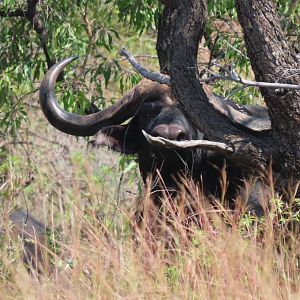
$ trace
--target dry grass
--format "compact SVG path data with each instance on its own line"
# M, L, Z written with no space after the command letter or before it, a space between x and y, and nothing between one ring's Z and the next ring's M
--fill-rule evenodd
M240 212L232 213L220 205L212 207L203 197L197 188L188 183L176 203L171 203L166 196L164 208L158 213L153 207L146 191L143 197L144 211L143 226L137 228L132 221L133 210L137 207L136 174L133 170L120 172L117 158L105 151L86 151L84 142L77 143L76 139L60 135L49 127L43 129L39 123L31 128L32 133L25 133L19 137L20 144L8 146L9 158L1 164L1 172L6 174L6 181L1 183L1 207L3 220L14 206L26 208L40 220L46 223L52 232L56 230L57 234L49 236L49 245L45 251L48 255L50 270L45 276L30 275L21 262L20 256L7 241L1 247L0 299L7 299L285 299L300 299L299 282L299 239L297 231L290 228L297 226L298 212L285 207L275 196L265 218L259 219ZM45 140L39 136L48 131ZM135 242L131 237L134 229L136 236ZM16 248L19 243L12 243Z

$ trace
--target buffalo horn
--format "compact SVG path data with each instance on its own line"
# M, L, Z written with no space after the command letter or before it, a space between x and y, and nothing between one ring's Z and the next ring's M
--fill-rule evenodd
M58 104L54 92L55 82L65 66L78 57L71 57L66 59L65 59L51 67L47 72L41 84L39 97L42 110L49 122L56 128L62 132L76 136L91 136L97 133L102 127L114 124L120 124L131 117L135 114L143 98L148 91L148 88L143 88L139 85L133 89L121 99L113 105L102 111L87 115L79 115L65 111Z

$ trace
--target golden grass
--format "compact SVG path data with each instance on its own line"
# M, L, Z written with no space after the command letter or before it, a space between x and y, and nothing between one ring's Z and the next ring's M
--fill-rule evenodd
M31 142L19 147L14 146L8 149L9 158L1 163L1 170L7 181L0 191L2 218L7 221L8 212L15 207L27 207L32 214L47 224L51 232L59 232L49 236L49 244L46 250L50 268L45 275L29 274L22 263L18 250L19 242L10 241L10 235L5 236L0 252L1 263L0 282L0 299L279 299L300 299L299 282L299 238L298 231L299 199L293 199L293 209L275 196L268 208L265 218L258 219L241 211L230 212L221 204L212 206L201 194L198 188L187 182L179 198L173 203L165 196L163 210L156 212L146 189L142 199L144 212L142 224L137 228L131 216L140 203L137 199L135 171L121 172L117 164L112 168L110 163L102 164L104 152L87 151L76 148L77 140L64 140L62 135L56 140L67 145L68 149L25 136L24 141Z
M138 243L134 242L131 236L132 231L128 225L133 223L123 205L112 207L108 215L114 211L114 225L104 218L99 218L98 208L90 207L89 211L83 210L80 200L81 192L78 188L80 178L75 177L72 193L75 199L69 210L70 218L66 221L67 237L63 241L54 237L49 248L52 270L45 276L29 275L17 256L12 260L5 246L1 252L3 268L7 273L2 273L0 285L1 299L187 299L295 299L300 297L298 261L299 238L291 232L287 231L287 225L281 223L279 213L275 211L278 207L274 205L269 217L259 220L249 215L242 218L233 218L233 214L221 207L213 208L200 197L196 190L175 206L168 201L160 213L154 210L149 199L148 205L144 214L143 225L137 229ZM89 183L87 190L96 197L99 192L98 186ZM193 215L188 213L186 200L193 203Z

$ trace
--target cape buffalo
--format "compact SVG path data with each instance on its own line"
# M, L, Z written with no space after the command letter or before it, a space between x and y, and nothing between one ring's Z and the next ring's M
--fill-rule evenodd
M15 240L20 241L20 248L22 259L29 272L37 272L40 274L45 271L45 265L46 261L45 256L47 244L47 229L45 225L41 223L36 219L31 214L21 208L12 212L9 216L10 225L9 228L10 236ZM0 235L3 235L3 228L1 228Z
M220 172L226 164L228 186L226 192L227 199L233 199L241 186L246 174L222 153L195 148L189 149L168 149L164 147L150 144L144 136L143 131L155 137L162 137L169 140L178 141L206 139L202 133L193 125L177 102L168 86L147 80L143 80L121 99L113 105L101 111L87 115L82 116L64 111L57 103L54 91L55 81L65 66L75 58L68 58L54 65L47 73L41 84L40 93L40 103L44 114L50 123L60 131L77 136L92 136L96 134L94 145L105 145L116 151L128 154L137 154L141 174L144 182L151 176L153 184L152 190L156 194L153 198L156 203L160 202L159 191L163 188L171 194L177 193L181 178L188 177L200 182L206 195L218 196L221 192L220 181ZM225 104L216 97L212 104L223 114L229 111L232 122L240 126L245 126L249 130L261 130L256 128L251 128L252 124L260 124L264 122L256 114L268 115L264 109L258 108L244 107L239 110L237 105L233 103ZM250 198L250 209L254 209L256 213L261 214L257 190ZM253 119L259 122L248 122ZM247 123L242 122L246 117ZM130 119L126 125L122 124Z

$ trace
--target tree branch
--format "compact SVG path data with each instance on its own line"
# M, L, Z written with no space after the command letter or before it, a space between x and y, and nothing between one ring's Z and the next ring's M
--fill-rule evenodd
M227 71L228 75L220 75L212 73L212 76L205 78L199 78L199 82L209 82L217 80L222 80L231 81L242 84L245 88L250 86L255 87L261 87L275 89L283 89L296 90L300 90L300 84L295 85L291 84L281 83L259 82L242 79L241 77L232 72ZM136 61L135 58L126 48L122 47L119 53L126 58L137 72L144 77L148 79L159 83L164 84L170 85L170 76L159 73L150 71L145 68ZM207 71L211 72L210 70Z
M259 1L261 0L235 0L240 23L243 29L245 42L249 58L257 81L272 82L282 81L284 83L299 84L300 80L300 75L294 74L290 75L292 71L300 68L299 59L287 41L280 24L280 20L276 12L275 5L275 1L271 0ZM261 92L268 107L273 129L273 134L278 138L278 147L281 153L278 163L281 163L281 168L289 171L291 176L300 177L300 93L296 90L279 93L275 90L260 87Z
M150 80L164 84L170 84L170 79L168 75L164 75L160 73L154 73L149 71L145 68L140 65L135 59L134 57L126 48L122 47L120 51L120 54L125 57L127 58L127 59L130 63L136 70L136 71L144 77Z
M233 105L233 102L225 102L229 99L223 99L213 94L207 86L203 86L205 92L209 102L214 108L225 116L233 123L239 126L243 126L248 129L259 132L270 130L271 126L268 116L263 117L254 115L249 116L244 110L243 106L239 106L236 104ZM169 76L163 74L150 72L139 64L136 61L129 51L122 47L120 53L126 57L139 74L150 80L163 84L171 85L171 81ZM236 79L236 75L232 75L235 73L230 73L233 79ZM239 79L238 83L241 83L241 79ZM248 87L245 83L243 87ZM219 79L223 79L224 75ZM202 81L206 81L205 79Z
M13 10L15 11L8 10L7 12L5 11L0 11L0 17L21 17L25 18L29 21L32 26L33 29L35 30L39 37L43 51L45 55L46 60L48 69L55 64L55 60L51 58L47 47L48 39L47 33L44 25L39 17L38 18L37 11L37 5L39 2L39 0L27 0L27 10L19 9Z
M238 165L249 172L269 166L271 157L276 161L277 157L276 148L277 142L268 131L261 136L254 132L250 132L233 124L230 118L224 118L224 114L220 114L210 103L209 97L199 81L199 77L197 65L197 54L199 42L202 34L207 13L205 0L178 0L176 8L165 7L158 30L158 43L157 47L161 65L161 71L167 67L171 80L171 85L172 91L179 103L193 122L204 135L206 140L214 141L224 143L234 149L235 152L226 154Z
M223 143L216 142L204 140L199 140L177 141L171 140L161 137L154 137L142 130L142 132L146 139L150 144L155 145L163 146L164 148L179 149L196 148L200 148L204 150L210 150L220 152L232 153L234 151L232 147Z

